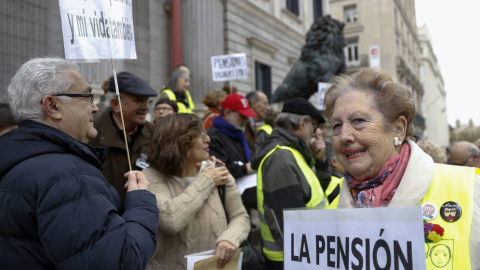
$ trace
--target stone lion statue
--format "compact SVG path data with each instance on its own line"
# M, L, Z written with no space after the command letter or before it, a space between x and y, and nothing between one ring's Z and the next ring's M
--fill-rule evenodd
M303 46L300 58L292 68L283 82L276 90L273 94L272 103L281 102L296 97L308 98L318 90L318 82L328 82L336 75L345 72L346 68L345 61L345 57L343 49L346 44L343 34L344 23L338 21L331 18L329 14L318 19L311 27L306 36L306 44Z

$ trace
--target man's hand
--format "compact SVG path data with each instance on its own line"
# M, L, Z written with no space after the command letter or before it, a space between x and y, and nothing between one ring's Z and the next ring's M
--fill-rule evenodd
M247 174L252 174L257 172L257 171L252 169L251 164L250 162L249 162L245 164L247 169Z
M324 161L326 152L326 145L322 135L322 130L318 128L318 129L315 130L314 135L311 140L310 143L309 147L312 154L315 159L319 160Z
M128 178L128 179L124 187L126 188L128 193L129 192L135 190L145 190L150 191L150 184L142 172L138 171L131 171L124 174L124 177Z

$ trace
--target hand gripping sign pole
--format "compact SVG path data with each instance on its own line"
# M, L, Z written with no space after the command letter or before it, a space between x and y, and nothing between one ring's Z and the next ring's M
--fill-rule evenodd
M132 0L117 1L103 0L87 0L81 1L63 0L59 0L65 53L65 59L70 59L79 60L79 62L92 62L111 59L111 61L116 93L120 107L120 113L129 167L132 171L123 114L116 73L113 59L137 59L136 55L132 11Z

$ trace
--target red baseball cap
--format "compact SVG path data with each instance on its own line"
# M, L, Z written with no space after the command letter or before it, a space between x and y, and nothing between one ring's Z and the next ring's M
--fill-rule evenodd
M251 109L246 98L239 94L235 93L229 95L223 100L221 105L223 109L228 109L236 111L243 115L247 117L254 117L258 115L252 110Z

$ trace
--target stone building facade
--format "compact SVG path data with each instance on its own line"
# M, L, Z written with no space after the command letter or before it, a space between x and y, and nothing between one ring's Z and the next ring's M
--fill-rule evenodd
M182 40L181 63L188 65L192 72L191 93L199 111L205 109L200 102L205 93L212 89L222 88L225 82L214 82L212 78L211 61L212 56L237 53L246 53L248 66L248 78L229 82L243 94L255 89L262 90L269 95L279 85L299 56L301 48L305 42L305 35L314 19L328 12L328 0L314 0L310 1L292 0L134 0L132 3L137 60L114 60L116 71L129 71L144 79L159 92L167 81L174 65L179 63L172 63L172 36L181 35ZM55 56L64 57L62 33L58 1L26 0L5 0L0 3L0 44L0 102L6 102L6 90L11 78L22 63L31 58L46 56ZM98 94L103 92L100 89L102 82L112 74L110 61L96 63L80 64L82 73ZM172 30L172 8L181 8L181 30Z
M418 34L420 45L420 75L421 81L425 90L424 101L425 106L423 110L426 121L426 129L424 135L425 139L432 141L443 147L448 147L450 144L449 127L447 118L446 101L446 94L443 77L432 46L431 37L427 26L424 25L418 28Z
M363 67L369 67L374 63L370 61L370 55L379 52L380 64L375 66L388 71L398 81L408 86L412 93L416 105L417 113L415 117L414 124L417 135L422 136L425 126L425 120L423 116L423 103L424 89L420 81L420 61L419 50L420 46L417 34L415 7L415 0L329 0L329 9L332 17L345 23L344 33L347 43L345 54L347 62L347 72L351 72ZM374 46L378 46L374 52Z

